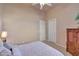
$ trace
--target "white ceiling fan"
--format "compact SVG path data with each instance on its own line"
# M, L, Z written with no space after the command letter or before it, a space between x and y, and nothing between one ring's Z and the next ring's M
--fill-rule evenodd
M40 10L44 8L42 7L46 6L44 5L51 6L53 5L51 3L33 3L32 5L34 6L38 4L40 5Z

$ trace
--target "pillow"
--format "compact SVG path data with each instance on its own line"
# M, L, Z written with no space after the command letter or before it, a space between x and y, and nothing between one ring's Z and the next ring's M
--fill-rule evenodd
M0 56L11 56L12 54L10 53L12 52L7 49L7 48L0 46Z
M16 46L12 44L6 43L4 43L3 46L5 48L7 51L2 50L4 49L1 48L1 50L5 52L2 53L1 51L1 55L5 55L4 54L6 55L6 52L9 51L7 52L11 55L16 56L21 56L21 53L17 45ZM11 50L12 48L12 52Z
M13 45L8 43L7 43L3 43L3 46L8 49L10 50L10 48L11 50Z
M12 55L15 56L21 56L21 53L17 45L13 45L13 44L6 43L4 46L10 51L11 51ZM12 48L12 52L11 50Z
M11 55L12 52L8 49L3 46L3 43L1 39L0 40L0 56L11 56L12 54Z
M13 54L13 56L22 56L22 55L18 47L19 46L16 46L12 48Z

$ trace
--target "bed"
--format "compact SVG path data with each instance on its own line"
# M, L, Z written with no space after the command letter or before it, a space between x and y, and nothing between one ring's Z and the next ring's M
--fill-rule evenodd
M51 47L48 45L42 42L38 41L30 43L27 44L24 44L16 46L13 48L13 52L15 56L64 56L63 53L62 53L56 49Z

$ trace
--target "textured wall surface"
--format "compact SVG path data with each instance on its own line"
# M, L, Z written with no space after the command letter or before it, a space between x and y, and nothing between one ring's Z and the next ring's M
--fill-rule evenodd
M4 7L4 13L3 20L4 24L3 22L4 26L4 28L8 33L7 41L10 43L16 44L25 43L23 42L28 42L32 41L39 40L39 27L40 19L42 18L37 11L32 8L31 6L27 6L24 4L5 4Z
M54 18L56 18L57 24L56 22L57 27L56 25L57 29L56 35L57 33L56 38L56 44L60 45L61 46L66 48L66 39L67 41L66 30L68 28L78 28L79 24L77 24L77 22L75 20L76 15L79 13L79 4L60 4L60 5L52 9L48 12L48 20L50 20Z

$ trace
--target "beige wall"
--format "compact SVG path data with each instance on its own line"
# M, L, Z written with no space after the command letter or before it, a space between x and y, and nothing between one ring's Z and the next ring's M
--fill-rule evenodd
M3 19L4 29L7 30L8 34L8 36L7 40L9 43L18 44L22 43L27 42L38 40L39 40L39 22L41 21L38 21L42 19L42 18L38 11L37 11L33 8L31 7L33 6L28 6L24 4L5 4L4 6L4 10L3 15L4 13Z
M1 31L1 27L2 23L1 18L2 20L2 5L0 3L0 31ZM0 33L1 33L2 32L0 32Z
M41 13L33 8L32 6L29 6L25 4L5 4L4 7L4 13L3 17L4 25L4 29L8 31L8 39L7 37L8 42L16 44L17 42L17 44L25 42L31 42L29 41L39 40L39 25L40 21L38 21L44 19L51 20L55 18L56 18L57 22L56 20L57 24L56 43L57 44L61 46L66 47L66 29L69 28L74 27L72 28L77 27L78 27L78 23L77 25L75 20L74 20L76 15L79 11L79 4L60 4L56 7L52 8L48 11L46 17L48 18L43 18L43 16L46 16L42 13ZM1 19L1 12L2 14L1 8L3 7L0 7L0 21Z
M57 30L56 43L57 44L61 46L66 47L66 39L67 41L66 33L66 29L69 28L77 28L79 26L75 20L76 15L79 13L79 4L58 4L60 5L56 7L51 9L47 14L48 16L48 20L53 20L51 19L56 18L57 22Z

